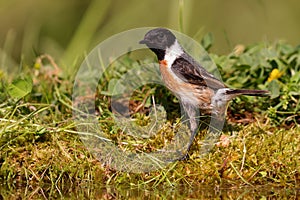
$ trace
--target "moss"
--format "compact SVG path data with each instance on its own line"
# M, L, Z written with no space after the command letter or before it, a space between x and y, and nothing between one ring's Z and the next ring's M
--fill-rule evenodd
M265 186L277 188L298 188L300 183L300 126L295 122L286 125L283 121L282 126L274 124L262 109L265 102L259 102L259 98L255 100L257 106L255 113L249 105L244 108L251 116L251 120L246 123L237 120L229 114L230 122L224 132L227 143L221 143L217 146L205 157L199 157L202 138L205 133L205 129L201 131L194 142L187 160L172 162L163 169L145 173L132 173L116 171L98 160L88 150L80 139L80 134L72 117L72 105L71 94L72 82L64 79L55 74L51 70L43 71L41 66L39 73L32 74L30 69L23 72L33 77L34 83L31 93L25 97L17 100L9 96L5 96L5 101L0 104L0 181L8 187L24 186L34 188L44 187L52 190L64 192L79 185L83 187L96 187L100 188L112 186L114 192L118 187L143 188L174 188L178 187L199 188L207 187L220 188L260 187ZM100 94L97 103L100 127L108 138L112 140L124 151L138 152L142 151L149 152L162 148L164 144L171 141L178 127L178 104L171 95L159 86L148 85L138 89L132 99L131 110L136 111L130 114L134 119L136 125L146 126L151 124L149 107L152 103L147 98L158 96L163 98L155 99L155 103L170 104L167 121L163 123L158 134L153 137L137 137L137 135L126 135L123 129L114 123L109 103L110 97ZM245 98L245 104L238 100L230 106L230 112L235 112L234 106L242 106L253 100ZM280 120L285 121L289 119L289 115L280 113ZM295 102L294 93L289 93L289 97L293 97ZM117 191L121 195L131 195ZM276 119L278 110L273 113ZM51 78L44 73L51 73ZM10 84L3 81L2 84ZM290 116L295 117L294 112ZM246 117L249 115L240 115ZM108 196L112 194L107 192ZM128 59L132 62L136 61Z

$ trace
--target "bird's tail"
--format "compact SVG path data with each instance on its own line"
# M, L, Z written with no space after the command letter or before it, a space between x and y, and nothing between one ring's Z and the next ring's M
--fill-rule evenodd
M231 95L240 95L257 96L269 96L270 92L266 90L259 90L243 89L231 89L226 91L226 94Z

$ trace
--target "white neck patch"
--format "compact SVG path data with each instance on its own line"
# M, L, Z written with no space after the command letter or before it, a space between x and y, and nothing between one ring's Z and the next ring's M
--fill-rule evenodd
M171 67L176 58L177 58L183 54L184 52L182 48L178 42L179 41L175 40L174 44L168 48L167 48L165 53L164 60L166 60L168 64L168 67Z

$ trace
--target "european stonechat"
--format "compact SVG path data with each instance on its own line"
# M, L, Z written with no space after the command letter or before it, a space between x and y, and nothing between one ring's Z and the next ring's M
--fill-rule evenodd
M167 88L173 92L176 97L180 100L190 120L190 127L194 133L192 133L190 144L188 144L188 150L189 150L197 130L198 125L195 119L197 117L195 112L192 112L193 108L199 108L201 113L211 113L214 117L222 119L225 115L229 101L239 95L243 95L260 96L268 94L268 91L264 90L234 89L229 88L222 82L207 71L185 51L178 41L173 33L167 29L163 28L157 28L149 31L140 42L140 44L146 44L156 55L159 62L159 66L162 78Z

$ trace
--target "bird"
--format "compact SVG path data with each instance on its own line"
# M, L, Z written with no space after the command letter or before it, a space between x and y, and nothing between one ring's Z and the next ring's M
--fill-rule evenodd
M235 89L227 87L225 84L210 73L199 63L185 51L176 37L169 29L163 28L154 28L147 32L144 37L139 43L147 46L157 57L159 64L159 68L164 84L180 101L190 123L191 135L186 151L179 159L185 159L197 133L198 123L199 122L197 116L198 115L197 108L202 113L209 113L215 118L217 122L221 123L225 116L229 102L234 98L240 95L261 96L268 95L269 91L265 90L241 89Z

